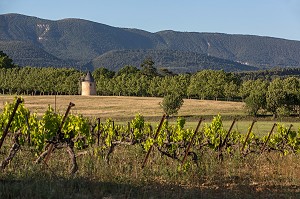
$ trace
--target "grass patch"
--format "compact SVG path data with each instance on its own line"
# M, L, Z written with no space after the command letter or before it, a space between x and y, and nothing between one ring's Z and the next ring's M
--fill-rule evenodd
M147 118L155 118L163 116L163 111L159 104L162 100L162 98L150 97L134 97L112 96L84 96L75 95L71 96L56 96L56 109L61 112L64 112L71 100L76 106L72 108L72 112L90 117L113 118L119 120L123 120L135 116L138 112ZM190 117L197 117L205 115L215 115L219 114L226 115L244 115L244 104L240 102L232 102L201 100L189 99L185 99L182 107L179 111L179 116ZM55 96L23 96L25 102L25 106L29 108L32 112L36 112L40 115L42 115L50 104L54 109L55 105ZM0 95L0 111L3 107L3 104L8 101L12 102L15 96Z
M217 153L208 150L196 151L199 156L198 166L188 160L187 166L183 169L178 161L163 156L155 149L151 155L149 161L144 169L140 168L145 155L140 146L119 146L112 155L109 164L97 154L95 148L90 148L85 155L78 156L79 171L73 176L69 176L68 172L69 166L69 160L64 149L58 150L53 153L47 166L34 164L35 158L25 146L4 172L0 173L0 198L7 198L221 198L296 198L300 196L300 177L298 172L300 163L298 155L281 156L277 153L267 153L260 155L255 154L242 158L237 153L233 156L226 156L222 163L217 158ZM5 154L1 152L1 160Z

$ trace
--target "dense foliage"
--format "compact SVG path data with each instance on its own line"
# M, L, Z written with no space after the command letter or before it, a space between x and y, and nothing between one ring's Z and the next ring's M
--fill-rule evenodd
M9 57L7 54L3 53L3 51L0 51L0 68L13 68L17 66L14 64L13 65L13 60L10 58Z
M255 80L260 79L264 80L271 81L276 78L286 78L290 76L300 77L300 68L283 68L285 69L279 68L274 68L276 69L267 70L263 70L244 72L239 72L235 74L244 81L251 80Z
M157 69L151 65L141 70L133 66L126 66L117 72L111 71L105 68L99 68L92 73L96 83L98 95L138 96L163 97L167 95L177 95L186 98L226 100L243 100L250 114L255 116L259 114L271 113L276 116L300 115L300 110L299 106L300 98L300 81L298 77L285 77L276 76L270 80L259 78L252 80L243 79L240 74L227 73L223 71L203 70L191 75L189 74L183 74L175 75L167 70L162 71ZM12 69L0 68L0 92L3 94L50 95L59 94L80 94L80 79L85 75L76 69L60 68L47 68L17 67Z
M244 100L247 108L250 115L256 116L260 113L271 112L274 117L281 116L288 116L292 114L300 115L300 81L297 75L297 70L288 69L277 72L275 78L259 78L255 75L260 73L254 72L254 80L247 80L251 74L247 73L238 73L240 74L227 73L223 71L203 70L191 75L187 74L182 74L176 75L166 69L162 70L157 70L151 57L147 57L141 64L141 70L133 66L125 66L117 72L111 71L103 67L96 69L93 73L97 87L97 95L104 95L141 96L165 97L161 105L165 113L169 115L175 114L182 104L184 97L188 98L209 99ZM3 68L0 68L0 89L2 94L25 94L29 95L46 94L80 94L81 85L80 82L84 74L75 69L61 68L47 68L17 67L13 64L11 59L4 53L0 51L0 57L2 61ZM295 76L284 76L294 71ZM279 78L278 74L283 74L283 78ZM270 74L275 74L272 70Z
M269 134L263 137L256 136L250 129L247 135L237 131L232 131L232 127L228 130L223 127L222 117L218 115L214 117L211 123L207 123L198 130L201 124L201 119L196 130L185 128L185 118L178 117L176 123L171 125L167 118L163 117L161 121L160 125L154 126L146 122L143 116L138 114L132 121L125 125L119 124L115 124L112 119L108 119L104 122L94 121L79 115L75 115L71 114L67 116L67 120L63 123L63 116L59 113L54 112L50 106L43 116L38 118L35 113L31 114L27 108L21 103L18 107L9 128L10 134L19 137L15 141L20 147L26 145L31 148L32 153L41 157L45 149L49 147L48 143L54 144L56 149L62 148L64 143L72 143L71 147L80 150L91 146L97 144L93 149L96 155L105 158L109 163L109 157L117 145L139 145L144 152L149 152L151 147L155 146L161 154L184 163L183 158L184 155L192 155L194 163L198 164L198 157L199 153L194 150L217 152L220 160L225 156L238 155L245 156L251 153L260 153L273 150L279 152L283 155L300 152L300 130L295 131L280 124L277 124L277 130L273 128ZM0 137L4 136L3 129L7 126L16 103L6 103L2 113L0 115L0 124L3 126L0 129ZM187 169L190 162L180 169ZM192 148L188 147L192 143Z
M17 68L9 69L0 68L0 92L3 94L25 94L29 95L46 94L78 94L79 90L79 84L80 72L74 69L60 68L62 69L54 68L42 68L25 67L21 68Z
M172 115L177 114L179 109L180 109L183 104L183 97L177 94L169 94L165 96L164 97L160 105L163 109L163 110L168 116Z
M14 134L20 133L19 138L21 145L25 145L27 142L29 146L31 146L34 153L39 154L43 151L48 141L52 140L58 133L60 125L62 121L63 115L59 113L54 112L53 108L49 107L47 111L39 118L34 112L32 115L22 102L18 107L16 112L10 125L10 131ZM64 139L72 139L76 148L81 149L86 145L91 144L92 140L89 128L89 120L80 115L74 115L70 114L64 124L61 130L62 135ZM0 137L2 137L4 129L3 127L7 126L12 113L13 108L15 107L15 103L6 103L2 113L0 115L0 123L2 127L0 129Z

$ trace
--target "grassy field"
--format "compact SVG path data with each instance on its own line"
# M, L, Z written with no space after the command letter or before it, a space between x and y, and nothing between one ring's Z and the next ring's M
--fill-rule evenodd
M58 111L64 113L70 101L76 104L70 111L75 114L81 114L86 117L96 118L100 117L103 122L106 118L111 118L120 123L130 121L135 115L139 113L145 117L147 121L157 123L163 114L162 109L159 104L163 98L147 97L100 96L56 96L56 101L54 96L23 96L25 106L30 109L31 112L36 112L38 115L42 115L50 105ZM247 133L247 129L251 125L253 118L246 116L246 112L244 107L244 103L240 102L233 102L221 101L207 100L185 99L182 107L179 111L178 116L183 116L187 119L186 128L195 128L200 117L204 117L206 119L204 123L210 123L213 116L220 114L224 119L224 127L229 128L234 118L238 118L238 119L233 129L243 133ZM293 123L293 130L300 128L300 123L297 119L281 120L282 119L273 120L270 118L255 118L258 120L253 129L254 133L258 135L266 135L271 129L275 121L288 126ZM0 96L0 111L1 111L5 102L12 102L15 96ZM170 120L175 121L176 117Z
M72 108L72 112L84 115L90 117L113 118L118 119L134 117L138 113L139 113L146 117L162 117L163 112L159 104L162 100L162 98L150 97L143 97L103 96L56 96L56 109L63 113L70 102L74 102L76 106ZM184 103L179 112L178 115L183 116L195 117L213 115L219 114L224 115L245 115L244 104L240 102L234 102L212 101L189 99L185 99ZM23 96L25 102L25 106L29 108L32 112L36 112L39 114L43 113L50 104L55 109L55 96ZM4 102L13 101L14 96L0 96L0 109Z
M70 160L65 149L56 150L51 156L47 164L34 164L36 158L28 147L23 146L17 155L5 170L0 172L0 198L103 198L107 199L120 198L234 198L300 198L300 159L298 154L292 154L284 156L277 152L258 154L251 154L243 158L239 153L224 157L224 161L219 162L217 151L193 149L199 156L198 165L190 163L186 168L182 168L180 162L161 155L158 150L154 149L145 168L141 168L145 153L139 145L128 146L124 145L116 147L108 164L99 154L96 146L80 151L76 151L79 170L74 176L69 176ZM163 114L159 104L163 98L121 97L111 97L95 96L91 97L75 96L56 96L56 107L58 111L64 112L70 101L77 105L71 109L73 113L81 114L88 117L112 118L121 123L130 120L138 113L144 115L150 122L157 123ZM253 118L246 116L243 102L206 101L187 99L178 114L187 118L187 127L195 128L197 121L201 116L205 118L205 122L210 122L213 115L221 114L224 118L224 125L228 129L234 117L239 119L233 128L245 134ZM47 109L48 105L55 107L55 96L24 96L25 104L32 112L36 112L40 115ZM280 120L274 121L269 118L260 118L253 128L254 133L265 136L271 128L274 122L280 122ZM11 136L0 151L0 160L4 159L10 151L11 141ZM13 100L15 96L0 96L0 111L2 110L4 102ZM287 119L281 122L288 125L292 122L295 128L299 128L299 124L296 119Z

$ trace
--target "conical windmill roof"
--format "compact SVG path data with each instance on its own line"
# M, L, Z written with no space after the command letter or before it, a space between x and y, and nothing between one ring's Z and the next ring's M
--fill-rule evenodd
M90 72L89 70L87 74L83 80L83 81L94 82L94 79L91 73Z

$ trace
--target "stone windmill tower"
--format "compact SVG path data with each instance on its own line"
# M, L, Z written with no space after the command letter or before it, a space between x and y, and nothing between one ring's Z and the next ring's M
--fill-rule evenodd
M89 70L87 74L85 77L82 81L81 85L82 89L82 92L81 92L83 96L97 95L96 94L96 87L94 79L91 73L90 72Z

